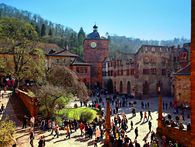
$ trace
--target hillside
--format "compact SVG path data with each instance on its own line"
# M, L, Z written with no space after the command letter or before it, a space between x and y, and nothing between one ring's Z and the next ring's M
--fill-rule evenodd
M68 45L70 50L73 52L82 56L83 52L83 50L82 43L86 36L84 31L82 27L78 33L71 28L70 27L66 27L63 25L54 23L41 17L40 15L31 13L31 12L23 10L20 10L11 6L1 3L0 6L0 19L4 17L13 17L24 20L32 24L35 28L40 37L40 41L46 43L50 43L57 44L59 47L64 48ZM110 40L110 53L109 51L110 56L113 56L119 52L130 53L134 53L138 50L140 46L144 44L147 45L161 45L172 46L176 46L180 45L181 46L185 43L187 43L191 41L189 39L181 38L175 38L171 40L141 40L138 38L133 38L124 36L110 35L112 36L108 36Z

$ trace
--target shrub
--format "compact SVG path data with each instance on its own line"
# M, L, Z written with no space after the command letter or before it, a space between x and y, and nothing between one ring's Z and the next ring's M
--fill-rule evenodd
M80 118L81 121L85 122L89 122L93 117L93 113L89 111L84 111L86 112L82 112Z
M0 121L0 146L4 146L9 144L12 140L12 136L14 135L16 128L16 127L13 121L6 119L2 121Z

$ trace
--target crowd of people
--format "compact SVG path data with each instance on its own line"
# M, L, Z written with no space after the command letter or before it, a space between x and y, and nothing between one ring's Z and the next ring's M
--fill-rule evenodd
M122 146L127 147L141 147L138 137L139 137L139 125L135 124L139 123L142 125L148 125L148 132L146 135L150 134L150 138L148 137L144 138L144 147L152 146L153 147L162 146L166 147L168 141L163 141L161 137L157 136L155 132L152 128L152 119L153 119L150 107L150 101L141 101L140 108L136 116L137 106L138 108L137 102L127 98L122 98L115 96L110 97L110 101L111 107L110 111L112 116L111 121L110 140L110 144L114 147L118 147ZM99 142L103 142L105 134L105 115L106 115L105 111L106 103L105 96L99 96L94 99L89 104L85 103L84 106L91 107L97 109L101 112L99 118L94 119L91 123L81 121L64 119L63 125L59 125L56 120L48 119L42 119L38 127L43 131L49 131L51 136L53 136L52 139L57 138L63 134L61 130L65 131L64 140L71 139L73 133L79 130L80 132L80 138L89 140L93 140L94 147L97 147ZM27 117L25 114L23 121L23 128L26 128L27 122L28 120L30 123L31 128L30 133L30 143L32 147L34 147L33 142L35 137L34 133L35 119L34 117ZM122 107L128 108L132 112L132 117L128 118L126 113L122 111ZM44 147L45 145L45 137L41 136L39 140L39 146ZM132 118L134 117L140 117L139 120L141 121L135 123ZM134 137L128 135L129 131L134 131ZM166 109L166 104L165 107Z

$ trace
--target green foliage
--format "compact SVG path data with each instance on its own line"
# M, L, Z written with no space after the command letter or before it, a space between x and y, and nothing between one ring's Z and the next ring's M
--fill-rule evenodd
M5 71L4 73L5 75L9 74L15 77L16 81L18 81L18 83L24 79L31 79L35 81L36 83L40 83L42 82L45 75L45 57L43 51L39 49L36 49L36 45L38 40L38 36L37 33L32 25L24 21L19 20L14 18L1 18L0 21L0 41L4 41L4 45L0 46L1 50L1 52L8 52L13 55L12 56L12 57L5 59L1 59L1 63L0 67Z
M6 119L1 121L0 122L0 146L4 146L10 144L10 143L12 140L12 136L14 135L16 128L16 127L13 121Z
M34 91L33 93L31 90L28 90L27 95L31 97L35 97Z
M48 35L51 36L52 36L53 32L52 34L52 29L50 27Z
M85 107L81 107L77 108L65 108L61 110L57 113L58 115L66 117L67 119L74 120L74 119L77 120L84 120L88 122L89 122L93 121L97 116L98 118L98 114L97 111L91 108Z
M86 122L91 122L89 121L93 120L93 113L89 111L84 111L86 112L82 112L80 118L81 121Z
M39 110L46 116L53 116L55 112L60 110L64 108L68 103L72 97L72 95L67 93L63 88L59 86L55 86L51 84L47 84L42 86L41 86L37 92L36 95L38 97L39 101L40 108Z
M72 93L72 94L77 96L81 101L87 101L89 97L88 96L88 92L87 88L83 82L79 80L76 74L69 69L65 67L62 68L61 66L56 66L52 68L51 69L48 73L47 81L51 84L55 86L59 86L64 88L64 90L68 93Z
M42 37L46 35L46 28L45 24L42 24L41 29L41 37Z

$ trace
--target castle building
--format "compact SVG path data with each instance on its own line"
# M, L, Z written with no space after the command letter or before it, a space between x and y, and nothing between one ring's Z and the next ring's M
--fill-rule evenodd
M97 30L98 27L95 24L93 27L93 32L87 35L87 37L84 41L83 43L84 53L84 61L90 64L91 66L91 85L92 87L96 86L98 87L102 87L103 76L102 73L102 64L106 57L108 57L109 47L109 40L104 38L101 38Z
M106 90L110 82L113 86L113 91L117 92L121 94L125 94L134 95L138 97L145 96L145 97L152 96L157 96L157 85L160 84L161 86L162 95L167 96L171 95L171 84L170 75L174 68L173 59L174 61L174 55L173 51L170 47L164 46L142 45L136 53L134 54L125 55L119 59L112 59L108 58L104 61L102 70L103 74L103 86Z

